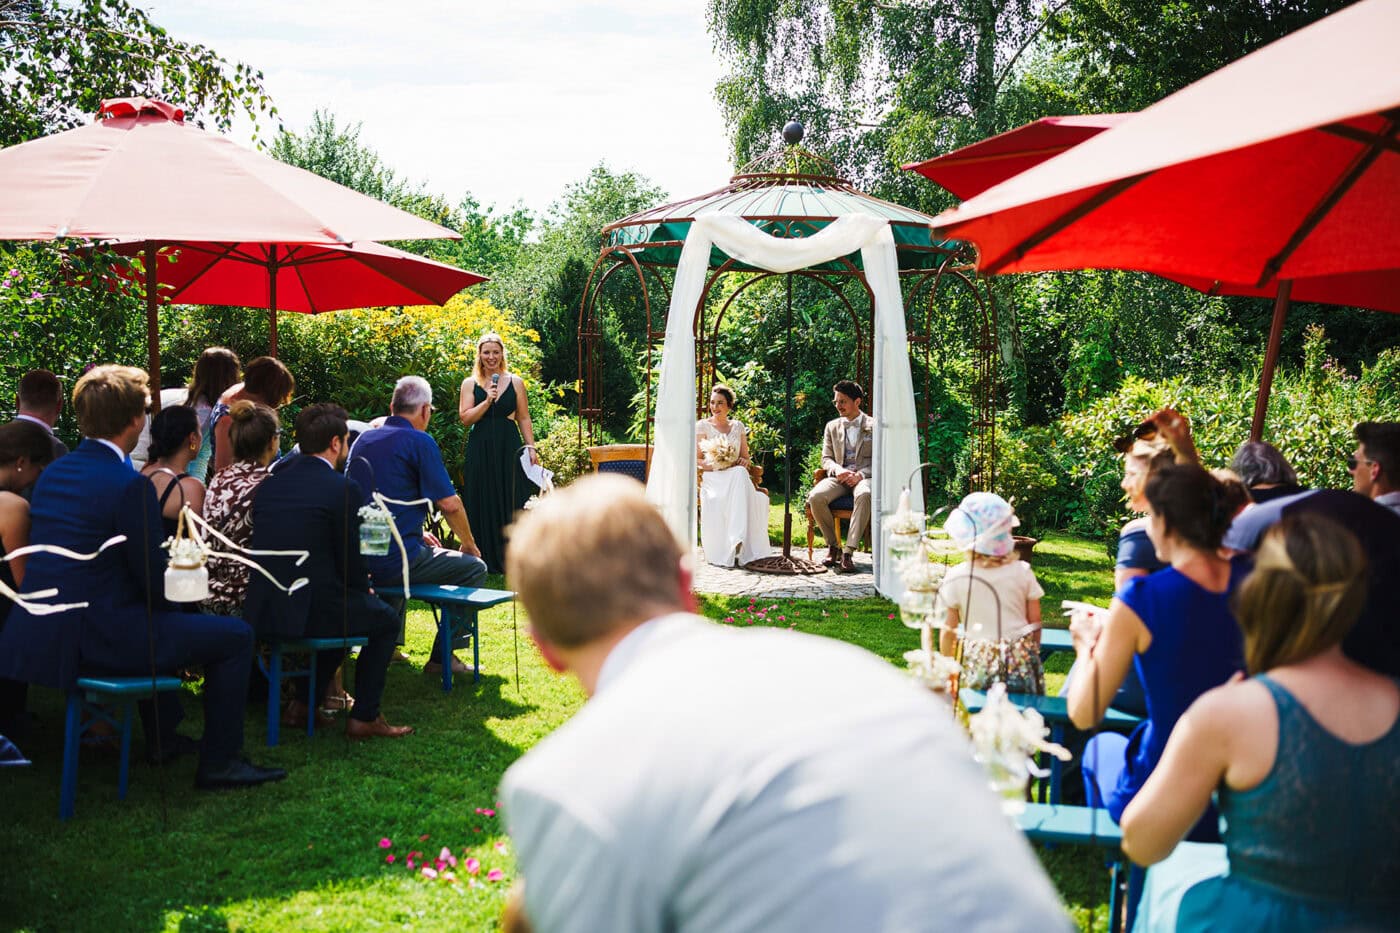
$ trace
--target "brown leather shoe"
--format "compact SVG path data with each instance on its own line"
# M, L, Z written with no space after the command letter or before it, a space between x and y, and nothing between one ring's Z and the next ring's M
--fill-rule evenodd
M308 711L306 704L292 699L282 713L281 722L283 726L291 728L302 729L306 728ZM317 710L315 723L318 728L327 728L335 724L334 717Z
M851 552L842 552L838 565L834 567L835 572L844 574L857 572L854 565Z
M836 567L840 565L841 549L835 546L829 546L827 557L820 562L825 566L830 567Z
M391 726L381 715L371 722L366 722L352 717L347 720L346 729L346 736L351 739L362 740L376 737L397 738L412 734L415 730L410 726Z

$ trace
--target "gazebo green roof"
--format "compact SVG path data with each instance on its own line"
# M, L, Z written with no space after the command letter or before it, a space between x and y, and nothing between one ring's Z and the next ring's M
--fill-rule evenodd
M774 172L735 174L728 185L717 191L636 213L604 227L604 249L625 248L643 265L675 266L694 218L709 214L738 216L776 237L809 237L842 216L864 214L888 219L892 227L900 271L933 270L950 254L966 247L964 243L934 238L930 215L863 193L843 178L827 175ZM851 269L844 261L832 261L812 268L829 272L850 273ZM731 258L716 247L711 253L710 268L718 268ZM858 253L845 258L858 269L863 267ZM750 266L735 262L729 268L755 272Z

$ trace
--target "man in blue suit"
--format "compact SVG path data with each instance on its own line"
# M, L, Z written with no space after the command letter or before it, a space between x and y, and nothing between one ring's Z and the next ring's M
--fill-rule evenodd
M242 757L244 707L252 650L252 632L242 619L178 612L162 597L165 557L160 512L152 484L133 469L128 455L140 436L150 399L146 372L130 367L101 365L85 374L74 387L73 402L83 440L77 449L46 469L35 487L31 507L31 543L59 546L90 555L109 539L122 534L126 540L87 562L44 553L29 558L24 590L58 589L54 602L87 602L86 608L37 617L16 606L0 638L0 675L71 691L79 674L138 675L204 667L205 728L195 786L207 789L253 785L286 777L283 770L256 767ZM162 693L157 728L154 705L143 704L142 712L150 755L157 761L171 758L182 749L173 728L180 717L178 699Z
M259 575L252 576L245 602L245 614L259 636L310 637L369 636L356 664L355 701L345 729L349 738L400 737L412 733L412 727L389 725L380 713L380 704L398 627L398 612L371 593L369 573L359 552L359 509L364 497L360 487L341 473L348 450L347 413L337 405L320 403L303 409L296 420L296 439L302 453L262 482L253 500L253 549L308 551L309 559L298 567L289 558L268 563L285 585L298 576L308 578L309 584L287 594ZM345 659L343 648L320 652L317 665L318 681L309 695L301 692L288 711L288 722L304 721L323 697L335 671Z

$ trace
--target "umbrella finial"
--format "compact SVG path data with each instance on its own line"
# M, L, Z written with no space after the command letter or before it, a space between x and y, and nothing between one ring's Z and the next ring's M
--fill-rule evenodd
M805 129L802 123L796 120L792 120L785 124L782 130L782 137L787 144L795 145L801 142L805 135Z

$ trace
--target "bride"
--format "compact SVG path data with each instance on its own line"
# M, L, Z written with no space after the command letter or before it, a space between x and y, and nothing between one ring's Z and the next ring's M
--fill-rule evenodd
M769 554L768 531L769 502L766 496L756 490L747 469L750 464L746 430L741 422L728 418L735 403L734 393L727 386L716 384L708 400L711 417L697 423L697 460L702 473L700 523L700 540L707 562L727 568L736 564L741 566Z

